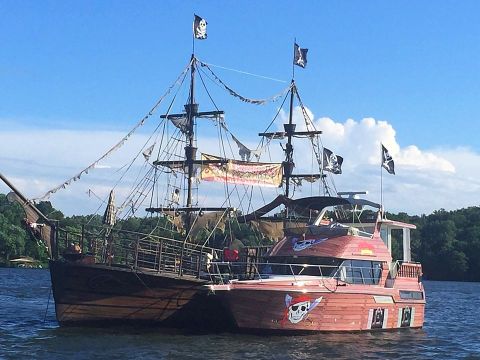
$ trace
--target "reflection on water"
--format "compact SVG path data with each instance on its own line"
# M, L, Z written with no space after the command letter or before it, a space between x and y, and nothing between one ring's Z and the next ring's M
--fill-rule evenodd
M383 332L361 333L326 333L298 336L265 336L223 333L219 334L186 334L169 330L126 328L60 328L55 320L52 298L49 302L50 288L49 274L47 270L20 269L0 269L0 358L84 358L104 358L183 359L307 359L315 358L360 359L426 359L430 358L445 359L480 359L480 283L426 282L427 300L426 319L424 329Z

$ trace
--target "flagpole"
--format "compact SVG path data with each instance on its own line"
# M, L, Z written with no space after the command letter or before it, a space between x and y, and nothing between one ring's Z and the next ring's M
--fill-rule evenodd
M295 75L295 50L296 38L294 38L293 54L294 56L293 55L292 68L292 78L294 81Z
M194 57L195 51L195 13L194 15L194 19L192 29L192 53Z
M383 216L383 154L382 147L381 148L381 160L380 164L381 176L381 204L382 218ZM382 146L382 144L380 145Z

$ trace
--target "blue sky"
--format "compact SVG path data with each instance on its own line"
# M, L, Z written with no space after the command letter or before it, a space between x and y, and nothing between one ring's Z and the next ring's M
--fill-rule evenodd
M0 4L0 123L5 132L59 129L67 131L100 131L125 133L145 114L187 63L192 50L191 25L194 12L208 20L208 40L196 42L196 55L206 62L288 81L291 76L291 58L293 38L303 47L309 48L307 69L296 68L296 78L304 102L317 119L327 118L344 127L350 118L360 124L365 117L388 123L395 130L390 145L407 166L413 166L406 159L407 147L414 145L427 160L431 154L454 165L459 178L474 177L478 164L473 165L472 173L458 173L469 161L476 160L480 149L477 135L480 131L480 24L478 20L480 1L116 1L16 1L2 0ZM261 98L280 91L286 84L215 69L245 95ZM227 109L242 120L230 125L245 141L256 141L250 130L268 122L273 111L266 109L256 109L239 104ZM28 142L23 145L33 151L7 149L4 140L0 162L8 169L7 161L32 161L31 156L39 155L46 163L50 154L35 154L35 144ZM470 197L462 202L447 201L446 208L474 205L477 200ZM12 172L14 177L27 179L28 173L17 166ZM78 170L96 158L78 158ZM435 210L436 203L430 207L408 209L419 212ZM51 161L63 150L52 148ZM454 163L461 154L462 165Z

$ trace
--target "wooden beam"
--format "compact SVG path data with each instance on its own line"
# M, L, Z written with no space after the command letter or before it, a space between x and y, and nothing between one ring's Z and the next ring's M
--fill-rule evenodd
M207 111L205 112L200 112L193 114L195 117L199 117L200 118L206 116L219 115L223 115L224 113L224 111ZM174 114L162 115L159 117L170 119L183 118L187 117L187 113L180 113L178 114Z

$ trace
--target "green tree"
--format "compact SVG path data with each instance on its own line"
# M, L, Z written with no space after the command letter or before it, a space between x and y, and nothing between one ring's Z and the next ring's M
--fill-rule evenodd
M4 262L6 262L12 258L18 256L24 255L25 251L26 235L25 230L18 226L13 224L2 214L0 214L0 255L3 259Z

